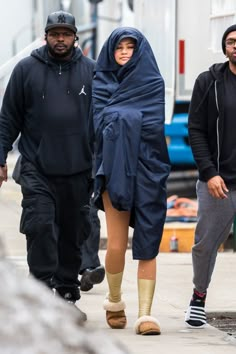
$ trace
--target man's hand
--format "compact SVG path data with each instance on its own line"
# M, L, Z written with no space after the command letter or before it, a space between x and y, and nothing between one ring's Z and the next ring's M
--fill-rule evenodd
M0 166L0 188L4 180L6 182L8 177L7 174L7 165L3 166L4 167Z
M229 191L228 190L225 184L223 179L219 176L216 176L209 179L207 183L209 192L212 196L216 198L223 199L227 198L227 195L224 193Z

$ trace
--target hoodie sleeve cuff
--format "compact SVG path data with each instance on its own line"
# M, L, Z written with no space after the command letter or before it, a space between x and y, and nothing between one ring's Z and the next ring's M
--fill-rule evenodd
M1 157L3 156L0 156L0 166L3 167L6 165L6 161Z
M202 173L202 174L204 178L205 181L207 181L212 178L219 175L219 174L216 170L216 169L212 167L207 169Z

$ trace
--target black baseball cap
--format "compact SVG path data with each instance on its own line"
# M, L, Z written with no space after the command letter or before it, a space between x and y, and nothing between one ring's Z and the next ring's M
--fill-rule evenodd
M77 32L77 28L75 24L75 19L73 15L67 12L63 11L59 11L51 13L48 17L45 29L45 32L49 31L51 29L60 27L67 28L74 32L75 33Z

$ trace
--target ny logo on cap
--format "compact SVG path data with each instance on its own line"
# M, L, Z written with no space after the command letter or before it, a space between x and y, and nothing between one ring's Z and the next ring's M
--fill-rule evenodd
M65 23L66 21L65 15L59 15L58 18L58 23Z

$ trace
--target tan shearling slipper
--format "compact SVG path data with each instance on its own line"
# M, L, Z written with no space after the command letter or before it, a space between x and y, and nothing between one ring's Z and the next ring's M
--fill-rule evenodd
M127 321L126 316L124 310L123 310L116 312L106 311L106 320L109 326L114 329L123 329L126 327Z
M122 300L117 303L111 302L107 299L105 299L103 306L106 311L106 320L109 326L113 329L122 329L126 327L127 321L124 309L125 309L125 304Z
M147 335L159 335L161 334L160 325L159 321L153 317L151 316L140 316L135 323L135 330L136 334Z

